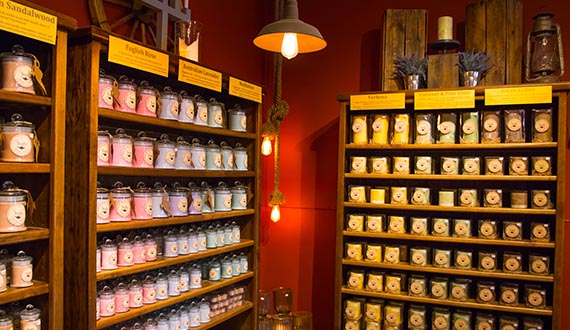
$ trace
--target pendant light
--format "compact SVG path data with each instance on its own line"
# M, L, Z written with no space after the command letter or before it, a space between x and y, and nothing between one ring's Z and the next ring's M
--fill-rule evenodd
M287 0L285 5L283 17L280 19L263 27L253 42L258 47L265 50L275 52L279 52L288 59L292 59L299 53L306 53L318 51L324 49L327 44L318 29L311 25L299 20L298 8L296 0Z

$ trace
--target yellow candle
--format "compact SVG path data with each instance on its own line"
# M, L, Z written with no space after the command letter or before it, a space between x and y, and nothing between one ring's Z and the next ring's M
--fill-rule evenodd
M388 130L389 126L388 115L384 114L379 114L374 116L374 120L372 123L372 143L377 144L388 144Z
M359 144L367 144L368 142L368 133L366 120L366 116L353 116L352 123L353 138L352 143Z
M374 204L384 204L385 202L385 189L383 188L374 188L370 190L370 202Z
M394 118L393 133L392 140L392 144L409 144L409 114L397 114Z
M438 39L441 40L452 40L453 38L453 18L450 16L443 16L438 18Z

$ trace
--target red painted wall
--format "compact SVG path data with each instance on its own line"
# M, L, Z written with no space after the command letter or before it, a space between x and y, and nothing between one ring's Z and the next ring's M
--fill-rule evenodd
M276 224L269 221L268 196L273 188L273 162L271 157L263 159L263 183L261 238L261 288L270 289L279 286L293 287L295 294L294 309L312 310L314 314L314 329L323 330L332 329L337 168L338 118L337 93L373 90L377 90L383 13L387 8L429 9L429 39L436 40L437 16L452 15L456 26L461 26L465 19L465 6L476 1L444 0L434 3L419 0L393 1L359 0L350 2L335 0L325 2L317 0L299 0L300 19L318 27L328 43L328 47L319 53L302 55L283 64L283 98L289 103L290 112L283 122L282 137L281 182L280 188L287 200L282 209L282 221ZM267 86L268 92L264 100L264 107L268 108L272 101L272 56L254 47L251 41L263 25L273 20L272 1L253 0L241 1L207 0L190 2L193 17L205 23L202 63ZM570 27L564 24L570 21L570 13L565 2L556 0L524 0L524 36L531 29L533 15L547 11L556 13L555 20L562 25L566 55L570 53ZM77 18L80 26L90 24L86 1L74 1L32 0L37 3ZM565 298L564 311L570 311L569 300ZM566 296L570 296L567 281L563 288ZM564 323L570 322L570 313L565 312ZM462 36L456 34L456 39L463 40ZM570 269L565 269L565 274L570 274Z

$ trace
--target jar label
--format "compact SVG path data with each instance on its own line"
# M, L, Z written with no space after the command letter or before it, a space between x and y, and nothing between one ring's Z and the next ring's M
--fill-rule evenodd
M102 99L104 103L110 106L114 105L113 104L112 89L111 85L107 87L105 87L102 92Z
M149 97L146 101L146 107L148 111L152 113L156 113L156 97Z
M14 226L20 226L24 225L26 218L26 209L24 205L22 204L16 204L10 206L7 211L6 217L9 223Z
M33 85L32 73L32 69L31 66L25 65L18 65L14 70L13 76L16 83L22 87L27 88L31 88Z
M148 149L146 149L143 154L143 160L146 165L151 166L153 165L154 161L154 154L152 149L150 148Z
M169 150L165 153L164 158L165 162L170 165L174 165L175 161L175 158L176 154L175 150Z
M118 215L121 217L126 217L130 215L131 211L131 205L130 201L126 200L122 200L118 202L116 207Z
M98 154L98 159L103 162L108 162L109 160L109 144L107 143L101 143L98 145L97 156Z
M32 151L32 142L29 136L22 134L18 134L13 136L10 140L10 148L11 152L17 156L22 157L29 155Z
M124 100L127 107L127 108L132 109L134 110L136 105L136 93L133 91L128 91L126 95Z
M207 123L208 119L208 115L207 108L201 107L203 108L199 108L198 112L198 116L197 118L203 123Z
M218 125L222 125L223 121L223 114L221 110L218 110L214 112L214 123L216 123Z
M170 106L169 110L172 116L177 117L178 117L179 107L179 106L178 102L173 102Z

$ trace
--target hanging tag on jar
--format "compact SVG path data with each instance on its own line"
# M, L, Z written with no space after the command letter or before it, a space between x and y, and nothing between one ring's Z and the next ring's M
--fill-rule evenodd
M212 191L209 187L207 190L206 197L206 201L210 207L210 209L214 210L214 203Z
M120 107L122 106L120 102L120 93L118 87L118 82L114 79L113 78L112 96L115 103Z
M34 149L35 155L35 161L37 164L38 160L40 146L40 142L34 129L32 132L33 138L32 136L32 141Z
M131 208L131 213L136 217L135 199L136 198L131 198L130 206ZM129 187L131 186L128 186L124 189L129 192L130 192L131 196L134 196L135 192Z
M163 193L162 200L160 207L166 212L169 217L172 216L172 213L170 209L170 206L168 194L165 190Z
M43 73L40 69L40 63L35 56L32 55L33 62L32 69L32 77L36 86L39 90L42 96L43 95L47 95L47 92L45 86L44 86L42 81L43 77Z
M162 103L161 98L160 91L157 90L156 93L156 110L157 118L162 110Z
M24 190L26 194L27 206L28 219L29 217L30 219L35 211L35 203L29 190Z

